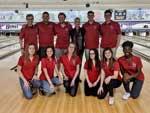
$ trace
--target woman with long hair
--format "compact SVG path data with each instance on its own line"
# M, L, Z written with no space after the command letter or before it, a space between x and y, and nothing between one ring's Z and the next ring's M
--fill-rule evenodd
M68 93L72 96L75 96L76 95L79 81L79 67L81 62L79 57L76 54L76 47L74 43L70 43L67 49L67 53L65 55L61 56L60 61L60 69L63 75L64 79L64 86L66 90L66 93Z
M103 59L101 65L102 66L101 73L101 79L100 86L98 90L99 97L100 99L104 99L108 92L109 94L109 103L110 105L114 104L114 89L120 87L122 82L121 81L121 77L119 73L120 71L120 69L118 61L114 59L116 58L113 57L113 50L112 52L111 48L105 48L103 52Z
M56 61L54 48L49 46L49 47L46 48L46 57L44 58L42 58L41 63L41 67L42 71L39 77L38 76L39 80L39 89L41 93L42 94L48 96L55 93L55 86L61 85L62 84L61 77L58 71L57 67L56 63L57 65L57 61ZM54 71L57 75L58 76L54 76Z
M37 69L39 60L37 55L36 54L36 48L34 44L29 44L25 49L24 55L20 56L17 67L17 71L19 75L19 79L21 88L25 97L28 99L32 99L33 96L36 92L36 86L34 84L34 76L36 79L37 73Z
M84 87L84 91L86 96L91 96L89 95L97 96L97 92L99 87L100 77L101 66L101 62L100 62L98 53L97 49L90 49L89 54L90 55L88 60L85 62L84 69L86 80L85 78Z

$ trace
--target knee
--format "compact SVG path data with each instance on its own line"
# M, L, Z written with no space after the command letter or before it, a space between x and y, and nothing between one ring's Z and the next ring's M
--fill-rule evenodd
M136 99L140 96L138 95L131 95L132 100L133 99Z
M105 95L97 95L97 98L100 99L104 99L105 97Z
M33 96L28 94L24 95L26 99L31 100Z
M74 93L70 93L70 96L75 97L77 95Z

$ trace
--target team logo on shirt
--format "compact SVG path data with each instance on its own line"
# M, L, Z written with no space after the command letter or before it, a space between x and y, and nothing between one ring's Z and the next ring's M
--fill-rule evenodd
M111 25L110 24L110 29L113 30L115 28Z
M52 28L52 25L48 25L49 28Z
M68 31L68 28L65 28L65 31Z
M97 26L95 24L94 29L97 29Z
M133 69L134 68L136 67L136 63L133 62L132 65Z

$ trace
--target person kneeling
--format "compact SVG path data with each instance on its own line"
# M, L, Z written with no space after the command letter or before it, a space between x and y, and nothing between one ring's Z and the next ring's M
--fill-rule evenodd
M41 66L42 72L40 75L39 79L37 83L37 85L39 88L40 94L48 96L52 94L55 94L55 87L53 86L58 86L62 84L61 76L60 75L57 68L57 65L54 52L54 48L52 47L47 47L46 52L46 58L42 58L41 62ZM55 76L54 75L54 70L58 76L57 77Z
M89 55L90 55L88 60L86 62L84 66L85 74L86 80L85 78L84 87L84 91L86 96L91 96L89 95L96 96L97 96L97 92L100 84L100 78L101 64L99 58L98 52L97 49L92 49L89 51Z
M72 96L74 96L72 97L76 96L77 91L79 82L79 72L80 62L81 62L79 57L75 54L76 52L75 45L74 43L70 43L68 49L67 48L67 53L65 55L61 56L60 61L60 69L63 75L64 79L64 86L66 90L66 93L68 93Z
M114 88L116 88L120 87L122 82L121 81L121 76L119 75L120 69L119 64L113 57L113 53L111 49L110 48L106 48L105 50L104 48L103 55L102 67L101 72L101 80L99 90L98 88L99 99L104 99L108 92L109 92L109 103L110 105L114 104Z

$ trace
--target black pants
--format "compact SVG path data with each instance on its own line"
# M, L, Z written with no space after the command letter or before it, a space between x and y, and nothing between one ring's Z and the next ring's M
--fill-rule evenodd
M39 47L38 53L39 57L40 60L45 57L46 57L46 51L47 47Z
M66 90L66 93L68 93L72 96L74 96L72 97L76 96L77 91L79 82L79 78L77 77L75 81L75 85L71 87L70 85L72 80L73 79L66 80L65 79L63 83Z
M80 58L82 62L83 52L84 54L84 49L80 49L78 51L77 49L77 54Z
M103 93L98 96L99 99L104 99L106 96L109 91L109 96L113 97L114 95L113 89L116 88L120 87L122 82L123 81L121 81L117 79L113 79L108 83L110 84L107 84L103 83L103 91L104 89Z
M79 57L81 61L81 63L79 69L79 75L81 75L82 62L83 55L84 51L84 49L79 49L81 50L78 50L77 54ZM79 78L81 82L81 78L79 76Z
M94 87L90 88L88 85L87 80L85 80L84 83L84 92L86 96L92 96L90 95L95 96L97 96L97 92L100 85L100 82L98 82L98 84Z
M125 82L123 80L123 84L126 92L130 93L132 98L136 99L140 94L144 81L142 80L138 80L134 78L134 79L129 80L131 81ZM132 88L130 90L130 83L133 82Z

